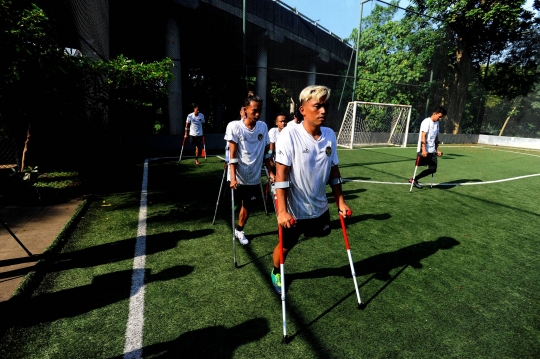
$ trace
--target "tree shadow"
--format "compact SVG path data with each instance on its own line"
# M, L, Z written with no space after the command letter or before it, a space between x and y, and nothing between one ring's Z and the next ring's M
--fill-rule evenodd
M2 324L0 324L0 335L6 329L14 326L21 327L28 327L64 318L73 317L126 299L130 297L132 270L124 270L95 276L90 284L50 293L43 293L32 296L28 295L20 295L12 298L6 302L0 303L0 311L2 315ZM178 265L153 274L150 269L145 269L145 284L176 279L189 275L194 269L191 265Z
M123 357L134 357L151 356L155 358L232 358L236 349L245 344L256 341L268 334L270 330L267 319L261 318L255 318L230 328L219 325L187 332L170 341L149 345L140 350L116 357L111 359L120 359Z

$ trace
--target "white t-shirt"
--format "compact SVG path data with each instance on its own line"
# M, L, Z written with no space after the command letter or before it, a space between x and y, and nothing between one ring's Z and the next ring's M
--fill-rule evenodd
M259 185L261 180L261 173L265 147L269 145L269 141L267 125L263 122L257 121L253 130L251 130L245 126L244 121L232 121L227 126L224 139L227 141L234 141L237 145L236 157L239 161L236 167L236 179L240 184L247 185ZM230 181L230 173L229 171L226 178Z
M202 123L205 123L205 119L203 114L199 112L197 116L194 115L194 113L190 113L187 117L187 121L186 122L187 124L191 124L190 126L190 130L189 135L192 136L202 136L203 132Z
M289 213L299 220L319 217L329 208L326 194L326 186L329 179L332 166L338 165L337 146L336 136L332 129L325 127L321 127L321 135L317 141L301 126L287 126L281 132L276 145L276 162L290 167L289 176L290 186L287 192L287 209Z
M417 152L421 152L421 148L422 132L426 132L426 149L428 153L432 153L436 152L435 141L439 132L439 122L437 121L435 122L429 117L425 119L421 122L419 137L417 147Z

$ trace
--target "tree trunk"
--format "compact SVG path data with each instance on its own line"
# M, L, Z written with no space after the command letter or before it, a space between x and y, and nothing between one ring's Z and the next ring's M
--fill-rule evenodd
M456 134L460 133L460 122L466 106L468 86L471 79L471 60L467 52L461 43L458 43L458 48L456 51L457 62L454 68L454 82L452 86L448 103L448 120L445 125L445 133L449 133Z
M27 129L27 137L25 142L23 151L22 155L21 166L20 170L22 173L25 167L26 154L28 150L28 145L30 141L31 135L31 125L29 121Z

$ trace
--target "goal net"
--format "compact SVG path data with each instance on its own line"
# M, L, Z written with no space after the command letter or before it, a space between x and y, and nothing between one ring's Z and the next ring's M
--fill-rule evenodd
M349 102L338 135L337 142L338 146L345 147L352 149L355 146L369 146L392 145L406 147L412 105L404 105L375 103L355 101Z

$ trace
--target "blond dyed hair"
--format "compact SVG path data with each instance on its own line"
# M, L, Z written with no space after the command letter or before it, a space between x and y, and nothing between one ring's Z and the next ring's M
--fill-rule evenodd
M318 101L322 98L325 98L325 103L329 99L331 91L328 87L320 85L312 85L307 87L302 90L299 96L300 101L302 104L312 99Z

